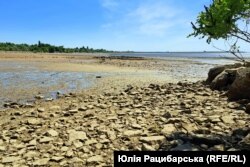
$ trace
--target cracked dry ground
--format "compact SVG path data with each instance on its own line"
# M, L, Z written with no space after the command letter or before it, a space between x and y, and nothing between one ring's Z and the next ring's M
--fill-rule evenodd
M200 83L180 83L176 84L156 85L152 84L147 87L141 87L141 88L129 86L122 93L104 93L101 95L89 95L85 94L67 97L50 102L38 102L34 107L30 108L9 109L1 112L0 141L0 166L96 166L112 166L113 162L113 150L205 150L249 150L250 139L249 128L249 123L250 117L245 111L245 103L250 102L246 100L239 101L240 103L232 102L228 102L225 93L211 90Z

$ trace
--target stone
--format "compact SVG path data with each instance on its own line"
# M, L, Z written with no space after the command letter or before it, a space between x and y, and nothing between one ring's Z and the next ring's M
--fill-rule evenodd
M225 124L234 124L235 123L234 118L234 117L230 115L225 115L227 116L222 116L221 119Z
M42 95L36 95L35 98L38 99L44 99L44 96Z
M123 135L124 133L124 135L129 137L133 136L137 136L143 133L142 132L141 130L126 130L128 131L124 131Z
M138 124L132 124L131 127L135 129L141 129L142 127Z
M71 142L77 140L87 140L88 139L86 133L82 131L70 130L67 131L69 135L69 142Z
M41 125L42 123L43 122L39 119L35 118L29 118L27 121L28 124L31 125Z
M15 162L21 160L21 157L9 156L5 157L2 157L2 163L4 163L2 164Z
M53 111L57 110L55 111L60 110L61 110L61 107L56 105L55 106L51 106L49 109Z
M176 130L175 126L172 124L168 124L164 125L162 130L161 131L162 134L166 136L173 134Z
M55 100L52 98L46 98L45 101L49 102Z
M47 131L47 134L50 136L54 137L58 136L58 132L52 129L51 129Z
M58 162L64 159L64 157L60 156L53 156L50 160L57 162Z
M247 68L241 68L237 70L236 74L236 78L232 85L231 85L229 90L228 93L229 100L249 99L250 99L250 69L249 67Z
M87 111L89 109L87 107L83 106L82 106L77 109L80 111Z
M0 146L0 151L5 151L6 149L6 147L4 146Z
M42 143L47 143L54 140L54 138L48 137L44 137L40 139L39 142Z
M227 65L217 66L213 68L210 69L208 73L208 77L206 81L209 85L220 73L221 73L225 70L227 69L238 68L242 66L240 63L235 63L237 64Z
M26 158L30 158L37 157L39 156L39 153L35 151L28 151L28 152L24 154L25 159Z
M72 109L67 112L74 114L78 112L78 109Z
M157 150L153 147L145 143L143 143L142 147L142 151L155 151Z
M229 69L231 70L226 70L222 72L217 76L215 78L210 85L211 88L217 90L227 90L227 87L231 85L234 81L236 77L236 69Z
M37 143L36 139L31 140L28 144L28 146L36 146L37 144Z
M89 139L91 140L87 140L85 143L85 145L89 145L98 143L99 142L95 139Z
M37 111L40 112L45 112L45 108L38 108Z
M50 159L51 158L43 158L41 159L35 160L32 164L32 165L37 166L42 166L47 165Z
M108 106L105 104L101 104L98 106L102 109L106 109Z
M215 147L210 148L210 150L215 151L225 151L225 146L222 144L218 145L213 146Z
M98 163L104 162L104 160L102 156L100 155L95 155L97 156L93 156L87 159L87 163L90 164L95 163L100 164Z
M77 148L79 148L83 146L83 143L78 140L77 140L73 142L73 145Z
M152 145L157 144L161 144L165 142L166 140L165 136L150 136L148 137L141 137L139 140L144 143L147 143Z
M225 70L225 66L216 66L218 67L211 68L208 73L208 77L206 81L207 83L211 83L217 76Z
M66 153L66 157L68 157L68 158L73 156L74 154L75 153L71 150L68 150Z

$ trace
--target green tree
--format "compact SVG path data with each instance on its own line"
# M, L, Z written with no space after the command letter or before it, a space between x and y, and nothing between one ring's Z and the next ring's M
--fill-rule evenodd
M193 36L197 37L198 36L202 38L206 38L208 44L213 40L224 39L229 43L231 42L229 52L236 56L240 60L244 62L245 60L241 54L240 55L239 47L237 44L238 40L241 40L245 42L250 43L250 33L248 29L250 14L250 0L213 0L212 4L205 6L205 10L201 12L197 18L196 23L191 23L194 31L193 33L188 36Z

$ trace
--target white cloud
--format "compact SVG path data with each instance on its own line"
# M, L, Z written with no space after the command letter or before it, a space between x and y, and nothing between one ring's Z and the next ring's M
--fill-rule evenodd
M155 35L160 36L165 34L168 30L168 29L181 23L182 23L182 19L181 21L178 16L183 12L165 3L156 3L150 2L152 3L143 3L138 6L135 10L130 12L127 16L127 20L129 20L134 23L137 33L139 33L149 35Z
M117 5L118 7L118 2L115 0L100 0L102 7L103 7L109 10L113 10L116 9Z

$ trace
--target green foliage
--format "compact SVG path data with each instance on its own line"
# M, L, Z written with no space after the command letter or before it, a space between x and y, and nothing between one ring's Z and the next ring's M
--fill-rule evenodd
M205 6L205 10L200 13L195 24L192 23L194 32L188 36L199 36L202 38L207 38L207 43L210 43L213 39L217 40L218 39L223 39L227 40L234 37L238 39L244 40L246 42L250 42L250 35L248 31L247 27L249 23L250 13L250 0L213 0L213 3L208 7ZM243 28L239 25L244 25L244 28Z
M95 49L87 47L84 47L84 46L80 48L76 47L77 48L65 48L62 46L55 46L48 44L43 43L40 41L38 41L38 43L33 45L23 44L16 44L7 42L5 43L0 43L0 51L18 51L35 52L54 53L74 53L76 52L81 53L86 52L84 53L102 52L111 52L113 51L108 51L104 49Z

